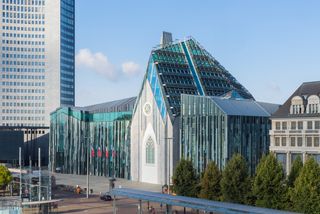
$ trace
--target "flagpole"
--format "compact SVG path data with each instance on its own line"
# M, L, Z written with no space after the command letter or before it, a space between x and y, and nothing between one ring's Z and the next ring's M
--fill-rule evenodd
M87 151L87 186L86 197L89 198L89 152L91 151ZM90 150L90 147L88 147L88 150Z
M89 196L89 159L90 147L88 143L87 159L87 186L86 197L88 200ZM85 137L85 139L88 139L88 137Z

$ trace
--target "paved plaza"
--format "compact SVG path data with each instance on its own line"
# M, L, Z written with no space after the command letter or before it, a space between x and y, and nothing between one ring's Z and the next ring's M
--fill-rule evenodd
M81 189L86 188L87 183L86 181L87 177L86 175L82 175L64 174L55 173L54 175L56 179L56 184L59 185L63 185L76 187L76 185L80 185ZM148 191L161 192L161 185L158 185L146 183L136 182L124 179L119 179L117 178L115 185L116 188L122 187L123 189L124 187L128 188L144 190ZM89 189L93 189L93 194L100 194L100 192L105 192L109 191L109 178L101 176L89 176Z

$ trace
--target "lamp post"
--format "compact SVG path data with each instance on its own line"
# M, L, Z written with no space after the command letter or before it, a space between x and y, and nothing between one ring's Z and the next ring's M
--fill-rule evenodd
M89 162L89 158L90 148L89 144L91 143L88 143L87 156L87 162L86 160L87 164L86 168L87 170L87 180L86 178L87 182L87 185L86 198L89 198L89 170L90 172L89 166L90 168ZM83 138L85 139L86 142L88 138L89 139L91 138L87 136Z
M171 156L170 143L169 145L170 140L174 140L173 139L172 137L166 137L165 140L167 141L168 155L168 194L170 194L170 170L171 172L170 168Z

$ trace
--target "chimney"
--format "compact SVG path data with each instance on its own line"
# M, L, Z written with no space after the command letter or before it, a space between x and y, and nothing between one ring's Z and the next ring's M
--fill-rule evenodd
M169 32L167 32L163 31L160 42L160 46L162 47L168 44L172 43L172 34Z

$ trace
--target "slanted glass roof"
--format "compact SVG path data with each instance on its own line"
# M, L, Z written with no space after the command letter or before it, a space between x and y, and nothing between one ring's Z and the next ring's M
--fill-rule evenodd
M279 106L275 104L265 103L264 102L262 106L260 103L253 100L245 99L228 99L220 97L211 97L211 98L218 107L224 112L228 115L245 116L252 116L269 117L271 116L272 110L272 108L274 112L277 108Z
M152 52L148 67L147 72L151 72L157 71L157 73L151 75L157 78L159 87L162 91L163 103L167 104L166 109L171 116L180 115L181 94L185 94L211 96L221 96L232 90L236 91L239 95L245 99L253 99L253 96L216 60L197 42L192 38L182 40L173 42L162 47L155 48ZM159 103L158 107L161 113L163 108ZM150 62L154 67L154 69L150 69ZM148 73L149 83L151 74Z
M238 204L221 202L189 197L179 196L174 196L167 194L139 190L126 188L116 188L111 191L111 195L116 196L122 196L131 198L139 200L154 202L176 206L191 208L205 211L209 212L228 213L236 214L237 213L267 214L271 213L276 214L288 214L293 212L280 211L276 210L244 205Z

